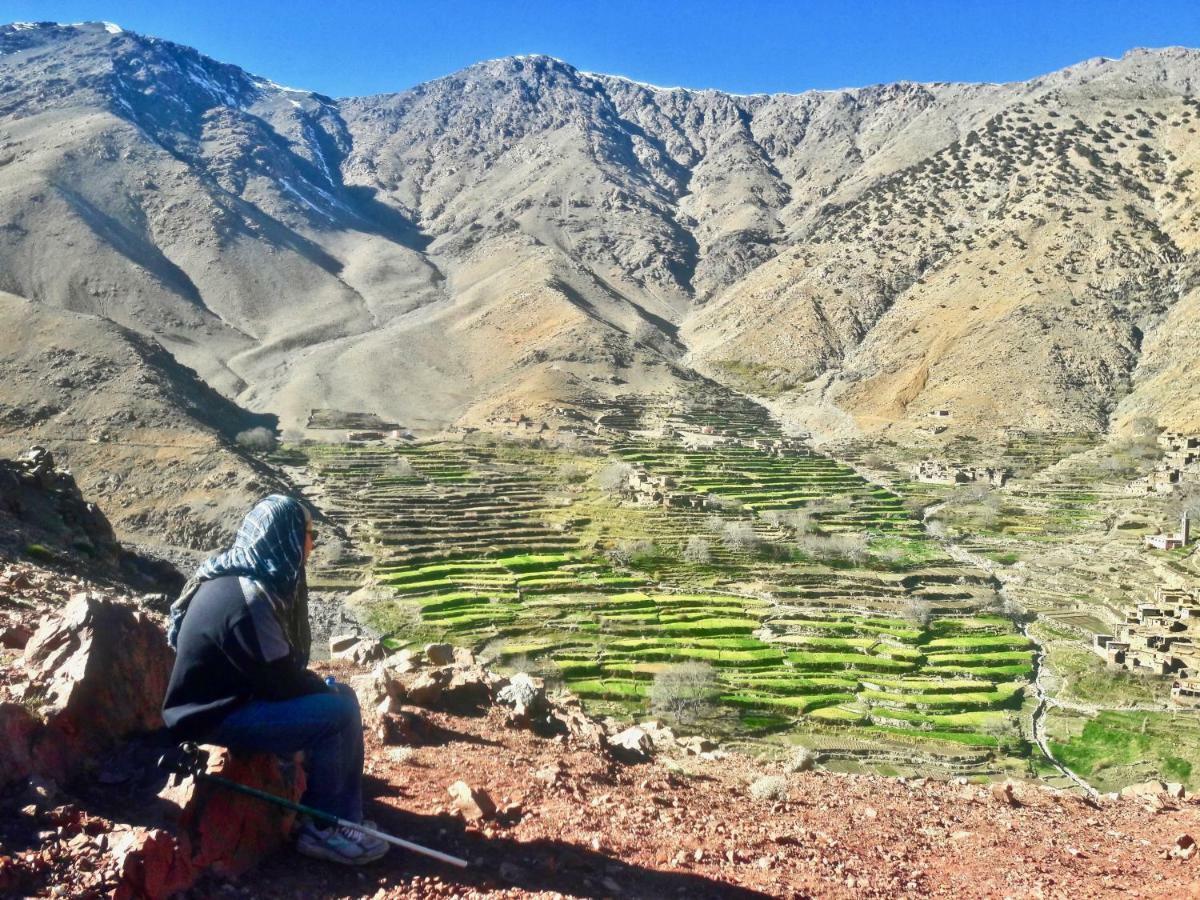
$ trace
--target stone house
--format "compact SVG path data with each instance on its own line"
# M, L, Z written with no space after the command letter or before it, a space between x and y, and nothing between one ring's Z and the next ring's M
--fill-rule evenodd
M384 440L384 433L376 431L351 431L346 433L346 441L349 443L361 443L379 441Z
M977 467L959 466L931 459L927 459L921 462L911 471L918 482L953 485L983 482L998 487L1003 487L1011 476L1011 470L997 467Z
M1110 665L1162 676L1172 675L1176 678L1171 698L1184 705L1191 705L1200 687L1200 591L1165 588L1160 586L1155 592L1155 602L1141 604L1129 615L1117 635L1096 635L1092 649Z
M1200 709L1200 677L1176 679L1172 685L1171 698L1176 705Z
M1181 517L1180 528L1178 532L1151 535L1144 537L1144 546L1154 549L1163 550L1170 550L1179 549L1187 546L1191 543L1190 523L1189 514L1185 511Z
M1200 435L1187 435L1175 432L1164 432L1158 436L1158 443L1163 455L1145 482L1149 491L1160 493L1169 493L1181 485L1189 473L1200 478Z

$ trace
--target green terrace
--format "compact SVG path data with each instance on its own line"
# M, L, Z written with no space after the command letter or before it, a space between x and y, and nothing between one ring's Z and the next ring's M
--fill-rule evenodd
M823 506L813 514L818 525L829 531L863 529L914 534L920 533L919 525L906 513L900 497L885 489L868 483L851 468L819 454L790 451L790 455L776 455L756 447L724 444L709 448L689 449L663 442L630 442L615 444L614 453L624 461L642 466L653 475L668 476L681 493L715 496L757 512L803 508L819 503Z
M593 708L625 714L644 713L655 675L672 664L702 660L717 674L717 703L741 734L783 729L859 736L847 742L973 748L964 759L995 751L1024 752L1015 725L1033 663L1030 645L1006 619L980 614L993 592L985 577L950 560L907 513L898 497L827 457L790 448L784 456L756 446L727 443L703 449L622 437L605 457L523 445L306 445L300 448L322 492L324 510L351 536L357 553L313 574L317 585L375 584L378 597L363 614L394 643L444 638L510 661L529 660L560 679ZM706 509L635 504L597 488L594 475L613 461L633 463L674 480L675 490L724 498ZM818 558L788 521L772 512L805 509L820 540L862 534L868 550L856 558ZM719 428L718 411L674 408L666 417L678 425ZM719 529L734 521L753 531L753 547L726 543ZM683 550L697 536L710 545L705 561L687 560ZM620 563L611 551L629 542L650 549ZM643 424L653 409L637 411Z

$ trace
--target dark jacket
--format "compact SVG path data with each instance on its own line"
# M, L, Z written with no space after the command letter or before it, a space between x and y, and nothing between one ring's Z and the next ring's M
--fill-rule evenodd
M251 579L228 574L203 583L191 601L179 630L177 655L163 705L163 720L177 739L201 740L234 710L252 699L280 701L327 690L320 677L305 668L305 660L294 650L265 593Z

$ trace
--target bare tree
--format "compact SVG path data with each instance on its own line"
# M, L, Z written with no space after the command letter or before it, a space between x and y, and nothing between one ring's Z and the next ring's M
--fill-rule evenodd
M811 511L803 508L786 510L771 510L764 513L763 518L773 524L791 529L798 535L810 534L816 530L816 524Z
M617 545L608 551L607 556L614 564L625 567L636 566L649 560L658 555L658 549L652 541L645 539L629 539L619 541Z
M709 541L697 535L693 535L688 540L683 552L684 561L694 565L706 565L710 563L712 558Z
M908 600L905 610L905 616L913 625L922 630L927 630L932 621L932 607L928 600L914 596Z
M656 674L649 694L652 708L657 712L670 715L679 721L690 721L711 706L717 692L717 681L715 671L710 664L696 660L667 666Z
M633 471L633 467L629 463L619 462L613 462L603 467L596 475L596 484L604 492L612 494L623 492Z
M746 520L738 520L726 523L721 533L721 538L726 547L732 551L739 552L748 552L758 548L762 542L761 537L755 532L751 523Z

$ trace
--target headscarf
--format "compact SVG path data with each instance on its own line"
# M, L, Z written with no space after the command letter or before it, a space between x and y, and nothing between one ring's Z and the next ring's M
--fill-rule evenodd
M246 577L261 587L301 663L306 666L311 646L303 552L308 514L296 499L276 494L264 498L247 514L240 527L231 548L207 559L185 585L179 597L171 607L167 641L173 649L177 647L179 630L194 595L203 583L227 575Z

